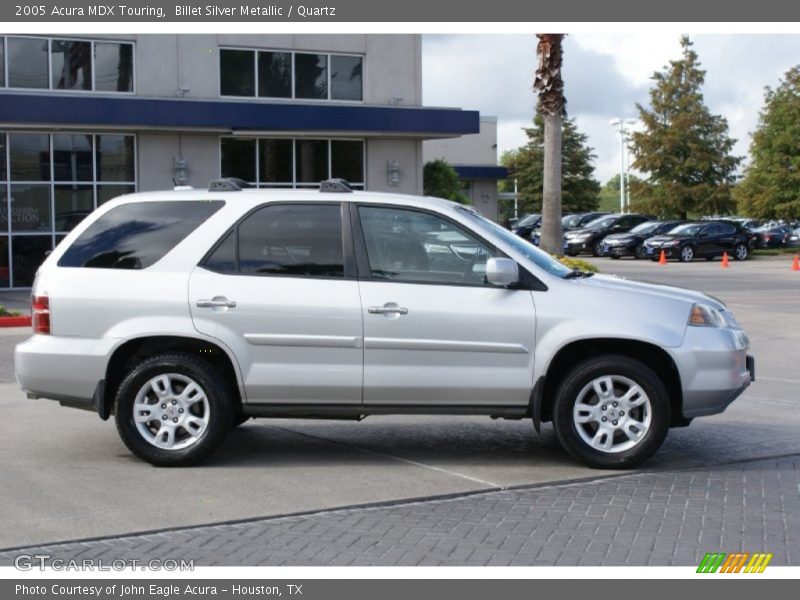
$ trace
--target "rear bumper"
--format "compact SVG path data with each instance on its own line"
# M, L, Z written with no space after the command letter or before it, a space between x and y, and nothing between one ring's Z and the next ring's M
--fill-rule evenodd
M728 405L741 395L755 379L755 362L753 357L747 354L748 342L744 332L726 329L714 329L698 327L689 327L682 347L670 349L680 375L683 393L682 413L684 418L690 418L721 413L726 409Z
M105 378L107 361L113 349L115 340L91 339L42 335L34 335L15 347L15 370L17 381L25 392L32 396L58 400L66 405L94 410L96 392L99 382Z

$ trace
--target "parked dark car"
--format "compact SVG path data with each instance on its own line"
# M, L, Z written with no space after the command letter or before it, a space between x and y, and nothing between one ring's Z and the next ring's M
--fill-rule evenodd
M542 215L540 214L528 214L516 222L512 227L512 232L526 239L531 239L533 231L541 225Z
M736 260L747 260L752 248L753 234L736 222L728 221L701 221L686 223L677 227L667 234L649 238L645 242L646 253L654 260L659 259L662 249L667 259L677 259L683 262L690 262L695 258L705 258L710 261L726 252Z
M599 217L611 214L610 213L604 212L596 212L590 212L569 214L562 217L562 226L565 232L584 228L589 223Z
M642 223L625 233L618 233L607 236L603 241L603 254L615 260L625 256L631 256L637 259L647 258L644 242L647 238L667 233L684 222L677 220L671 221L649 221Z
M788 225L780 225L776 226L765 226L757 229L753 232L755 235L755 247L761 249L779 248L785 246L793 232L793 228Z
M796 228L790 235L786 245L789 247L796 248L800 247L800 227Z
M635 214L612 214L597 218L589 223L584 228L567 232L565 236L565 242L564 249L566 254L570 256L576 256L581 253L590 253L595 256L601 256L603 252L603 241L608 235L627 232L642 223L652 220L650 216Z

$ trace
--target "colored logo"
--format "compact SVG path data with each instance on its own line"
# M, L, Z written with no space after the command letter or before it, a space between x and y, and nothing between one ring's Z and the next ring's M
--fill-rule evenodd
M723 553L707 553L697 568L697 573L763 573L773 556L773 553L733 553L729 554Z

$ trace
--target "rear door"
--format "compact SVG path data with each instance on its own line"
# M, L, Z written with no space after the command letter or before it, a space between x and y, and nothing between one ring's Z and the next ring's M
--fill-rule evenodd
M399 405L427 407L460 406L526 406L531 395L536 326L535 308L531 290L495 287L485 281L486 260L498 251L457 224L435 213L393 206L359 206L354 216L364 323L364 404L376 406Z
M225 236L202 264L194 269L190 279L189 298L195 327L201 332L219 339L233 349L239 362L249 403L295 404L360 404L362 380L362 314L354 264L347 258L343 226L350 223L342 219L341 203L294 203L268 203L249 214Z

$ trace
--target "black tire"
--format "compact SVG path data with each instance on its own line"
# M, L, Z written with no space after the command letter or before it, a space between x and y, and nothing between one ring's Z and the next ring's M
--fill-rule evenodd
M737 243L734 249L733 256L734 260L738 261L742 261L746 260L749 256L749 250L746 244L742 243Z
M634 252L634 258L637 259L644 259L648 256L644 247L644 244L640 244L635 247Z
M611 469L625 469L635 467L650 457L662 444L668 431L670 422L670 404L664 384L658 375L644 363L623 355L605 355L586 360L575 367L564 377L557 391L553 413L553 424L558 441L567 453L592 468ZM598 450L582 439L573 418L573 410L582 389L595 379L606 375L626 377L636 383L647 395L651 404L650 426L642 439L631 448L614 453Z
M221 444L231 429L236 411L236 400L221 374L208 362L191 354L179 353L166 353L147 358L131 368L119 386L115 402L115 418L118 431L124 443L132 453L141 459L157 466L178 467L194 465L208 458ZM157 447L145 439L134 421L134 404L138 393L149 381L160 374L169 374L181 375L194 381L204 392L208 403L209 414L207 425L196 441L187 447L179 449L166 449Z
M679 262L692 262L693 259L697 257L694 248L690 245L686 245L688 246L681 247L679 251ZM690 250L691 257L687 258L685 254L686 249Z
M602 257L603 255L603 247L602 240L599 240L592 245L592 255L595 257Z

